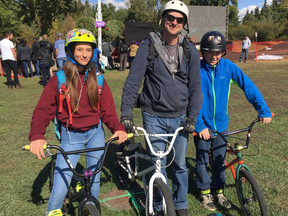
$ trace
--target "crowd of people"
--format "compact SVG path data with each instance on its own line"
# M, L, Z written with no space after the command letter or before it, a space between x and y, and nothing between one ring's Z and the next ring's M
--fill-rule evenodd
M16 53L12 42L13 34L8 32L0 44L3 66L6 72L8 89L12 89L13 84L17 88L22 88L17 76L18 72L17 60L19 56L26 77L29 77L27 64L32 78L34 73L29 65L31 59L36 71L36 76L39 76L39 65L46 85L33 114L29 136L30 144L30 151L40 159L44 158L43 145L47 144L44 135L49 122L53 120L55 115L55 110L58 110L58 118L61 124L61 147L65 150L73 150L103 146L105 141L103 127L103 123L107 126L115 137L119 137L119 144L127 139L127 132L132 130L134 125L132 111L136 102L142 108L143 126L148 133L157 134L172 134L180 126L184 127L174 144L176 154L172 166L173 174L171 191L177 216L189 216L187 196L189 181L185 157L187 152L190 133L197 132L198 136L193 137L196 150L196 186L199 190L199 198L203 207L212 211L216 211L215 202L227 209L232 207L231 203L225 196L225 174L224 163L226 151L226 145L220 137L211 138L209 130L217 130L221 132L228 132L229 118L227 107L229 96L231 80L244 91L247 99L254 107L263 124L271 123L271 112L259 90L249 77L235 64L229 60L222 58L226 53L226 39L220 32L210 31L202 36L200 49L202 60L194 45L186 40L180 31L184 29L189 30L188 22L189 12L187 5L180 1L171 0L163 6L161 24L164 30L150 33L149 38L140 43L140 47L134 40L129 47L123 47L124 41L120 40L118 46L120 53L120 71L126 70L127 58L129 57L129 72L123 88L121 108L121 120L118 119L111 91L106 81L99 87L97 76L104 76L97 73L99 53L95 37L89 30L81 29L74 29L68 32L65 41L59 32L54 47L47 39L46 34L40 42L35 38L31 49L27 47L25 39L20 40ZM54 184L48 204L47 215L53 210L60 209L70 183L72 174L62 156L58 154L54 178ZM58 76L49 77L50 61L53 51L55 51L58 68L64 71L66 82L62 84L61 91L59 91ZM102 47L103 55L107 56L110 67L114 68L111 54L114 49L105 39ZM92 180L92 195L98 199L100 184L100 172ZM166 142L150 137L154 149L161 150L166 149ZM88 158L88 168L93 170L97 168L97 162L93 158L101 158L103 152ZM208 153L210 148L212 153L212 180L208 172L209 158ZM158 215L164 215L161 204L154 202L154 208ZM78 156L69 156L71 163L75 166L79 158ZM167 178L165 167L167 158L163 158L162 171ZM244 49L249 49L249 45L243 41ZM14 84L11 79L11 69L14 73ZM143 84L143 88L139 96L138 91ZM154 50L151 58L151 46ZM101 88L101 100L99 93Z

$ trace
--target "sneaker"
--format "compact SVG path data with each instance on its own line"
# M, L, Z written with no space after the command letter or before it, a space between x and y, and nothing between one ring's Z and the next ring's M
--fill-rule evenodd
M211 193L207 193L209 194L201 194L202 203L201 201L201 203L204 207L205 208L211 211L215 211L216 209L215 205L213 203L213 195L212 197Z
M218 200L218 204L219 204L223 207L227 209L229 209L233 206L232 205L229 201L224 195L223 193L217 193L216 195Z
M12 90L13 88L13 86L9 85L8 86L8 90Z
M178 209L180 210L176 210L176 215L179 216L190 216L190 214L189 214L187 209Z

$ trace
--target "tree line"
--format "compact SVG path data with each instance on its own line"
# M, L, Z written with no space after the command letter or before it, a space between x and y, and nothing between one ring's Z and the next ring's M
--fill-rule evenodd
M87 0L84 2L81 0L0 0L0 37L3 38L5 31L12 31L16 37L25 38L28 42L32 42L33 37L47 34L52 43L59 31L64 35L70 30L74 28L85 28L90 30L97 36L97 30L94 25L97 9L97 5L92 4ZM239 21L238 14L238 0L182 0L188 5L217 6L223 6L228 7L228 40L241 40L245 34L252 36L258 31L258 41L275 40L287 40L288 34L288 0L273 0L272 5L267 5L267 0L263 2L264 5L262 9L257 8L251 12L247 12L242 21ZM162 6L169 0L129 0L126 4L126 8L116 8L113 4L109 3L108 5L101 3L102 11L102 19L106 22L106 26L102 31L103 36L110 41L120 39L124 32L124 22L134 21L137 22L152 22L155 29L160 28L158 24L161 17Z

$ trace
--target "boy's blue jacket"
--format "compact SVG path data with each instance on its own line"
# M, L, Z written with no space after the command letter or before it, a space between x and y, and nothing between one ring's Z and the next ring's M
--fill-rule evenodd
M252 104L258 113L258 117L271 117L271 113L262 96L260 92L256 86L247 75L245 75L241 69L231 61L227 59L222 58L216 66L212 66L207 64L205 60L201 60L201 81L203 96L203 104L197 119L196 128L196 132L199 133L206 128L213 130L217 130L221 132L228 128L229 122L228 106L228 102L230 90L230 86L231 82L236 83L244 92L248 101Z

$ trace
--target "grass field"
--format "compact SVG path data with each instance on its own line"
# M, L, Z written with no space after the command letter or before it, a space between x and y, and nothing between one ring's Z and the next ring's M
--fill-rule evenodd
M45 215L49 193L49 184L50 158L40 161L31 154L21 150L22 145L29 144L28 135L30 128L30 122L33 110L44 88L39 83L38 79L29 79L21 78L20 81L25 89L8 91L5 84L6 78L0 76L0 90L1 94L0 107L0 168L1 172L0 185L0 201L1 207L0 216L23 215ZM253 157L244 156L245 161L261 186L267 201L270 215L277 216L283 216L288 215L287 201L288 197L288 161L287 141L288 101L288 74L286 61L270 61L245 64L238 64L258 87L262 93L268 105L275 114L275 117L270 125L257 124L254 128L251 140L252 144L249 149L242 153L247 155L257 153L256 145L261 153ZM238 129L247 127L252 120L257 117L257 113L247 101L241 90L233 86L231 92L229 107L230 119L230 130ZM197 191L195 185L195 150L192 138L190 144L186 158L189 171L189 211L192 216L204 216L210 213L201 206L197 196ZM122 88L128 72L106 71L104 76L108 82L113 93L118 113L120 109ZM101 195L117 188L115 178L117 171L112 159L108 159L101 176ZM218 209L218 213L228 216L242 215L231 173L227 171L227 180L226 195L231 201L233 205L231 210ZM119 216L138 215L134 211L126 212L117 212L102 208L102 215ZM50 144L57 143L54 133L53 123L47 129L46 138ZM141 126L141 115L139 110L135 110L136 124ZM113 156L116 146L116 142L108 152L109 158ZM106 138L110 137L110 132L106 132ZM70 214L68 215L75 215L74 211Z

